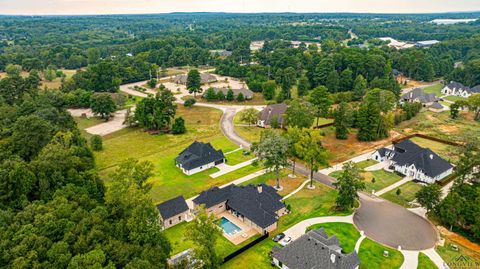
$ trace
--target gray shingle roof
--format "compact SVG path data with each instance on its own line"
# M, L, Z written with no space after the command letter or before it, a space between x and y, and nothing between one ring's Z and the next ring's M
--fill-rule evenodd
M193 143L179 154L179 155L175 160L176 162L181 164L184 169L189 170L205 165L210 163L219 161L225 158L222 150L215 150L210 143L204 143L196 141Z
M357 253L353 252L349 254L341 254L338 240L335 235L329 238L322 228L318 230L312 230L300 237L283 248L275 247L272 250L272 257L278 260L291 269L355 269L360 263Z
M266 125L270 125L272 117L277 116L278 120L280 124L283 124L283 115L284 115L286 111L288 106L283 103L279 103L281 104L277 104L269 105L266 107L260 112L258 116L260 120L264 120Z
M474 87L469 90L473 93L480 93L480 85L478 85Z
M217 78L213 75L209 73L200 73L201 81L202 84L210 83L218 81L217 80ZM179 84L186 84L188 76L189 75L183 74L182 75L178 75L173 78L174 83Z
M402 99L407 101L408 100L409 101L417 99L419 102L424 103L428 103L437 101L438 99L435 94L436 93L425 93L422 89L418 88L416 88L411 91L402 95Z
M222 188L214 187L208 190L204 191L192 201L196 204L204 204L206 208L211 207L223 202L226 202L229 207L241 214L262 228L266 228L277 221L277 217L276 212L286 206L280 201L281 197L273 187L264 184L256 185L251 184L246 186L239 186L232 184ZM261 186L262 191L258 192Z
M165 220L172 217L182 213L189 210L187 209L189 209L183 196L179 196L177 197L157 205L157 209L158 209L163 220Z
M437 109L443 109L443 106L439 103L438 102L434 102L430 107L430 108Z
M392 161L401 166L406 165L408 166L414 164L417 170L421 170L426 175L433 178L454 167L450 163L439 156L434 152L428 148L423 148L414 143L409 140L406 140L399 143L394 146L394 154L392 158Z

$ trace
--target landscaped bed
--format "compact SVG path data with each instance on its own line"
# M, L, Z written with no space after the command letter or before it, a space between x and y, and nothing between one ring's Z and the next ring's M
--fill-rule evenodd
M414 207L409 203L411 202L415 199L415 195L422 187L422 185L418 183L411 181L402 185L398 188L392 190L382 195L381 197L385 199L398 204L404 207ZM400 189L400 195L396 195L397 189Z
M124 160L128 158L151 161L154 165L154 174L150 181L153 185L151 193L154 203L165 201L179 195L183 195L187 198L213 186L219 186L261 169L250 165L214 179L208 176L219 170L215 168L189 176L185 175L175 165L174 159L189 145L194 141L210 142L216 148L228 152L239 148L226 138L219 129L219 122L222 112L211 108L195 107L187 109L179 105L177 115L182 117L186 120L187 133L182 135L163 134L159 135L151 135L138 128L127 128L104 137L104 150L99 152L95 153L96 161L102 177L108 179L108 175Z
M307 228L307 231L317 229L323 228L329 237L335 235L338 239L344 253L350 253L354 251L356 243L360 237L360 234L353 224L346 223L325 223L321 224L316 224L311 226Z
M404 258L400 251L387 247L381 245L367 238L365 238L362 242L359 249L360 267L362 269L369 269L373 268L378 269L394 269L398 268L402 265ZM388 257L384 257L384 251L388 251Z

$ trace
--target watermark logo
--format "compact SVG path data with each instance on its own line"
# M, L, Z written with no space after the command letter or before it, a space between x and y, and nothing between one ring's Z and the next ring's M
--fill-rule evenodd
M480 269L480 261L476 261L467 256L463 255L460 255L453 258L448 262L447 263L448 267L452 269Z

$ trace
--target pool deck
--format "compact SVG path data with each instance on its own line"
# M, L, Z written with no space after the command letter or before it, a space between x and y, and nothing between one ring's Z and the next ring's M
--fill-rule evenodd
M223 236L229 240L229 241L235 245L241 244L243 242L247 240L258 233L256 230L250 227L236 217L231 214L227 211L225 211L218 215L219 219L220 218L224 217L237 226L242 230L234 235L230 235L224 232L223 231Z

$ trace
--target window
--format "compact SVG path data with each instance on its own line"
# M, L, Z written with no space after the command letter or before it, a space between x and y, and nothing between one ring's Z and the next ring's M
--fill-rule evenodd
M169 224L171 225L172 224L172 220L169 220Z
M178 220L180 220L181 222L182 217L180 216L179 215Z

